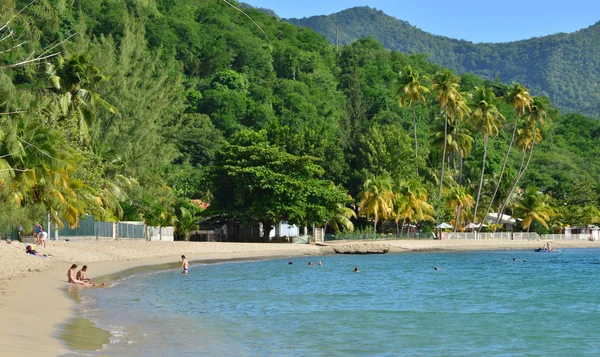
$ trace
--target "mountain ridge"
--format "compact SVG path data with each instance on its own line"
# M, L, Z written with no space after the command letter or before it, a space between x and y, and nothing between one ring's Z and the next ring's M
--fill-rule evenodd
M576 111L596 118L600 117L600 34L600 22L571 33L560 33L510 42L494 43L476 43L469 41L431 34L409 23L386 14L380 10L364 6L351 8L331 15L321 15L300 19L284 19L293 24L310 28L324 35L330 42L345 45L364 37L372 36L389 49L407 53L426 53L431 61L452 69L459 73L474 73L489 79L499 78L505 82L515 81L529 86L533 93L539 95L548 95L558 107L568 112Z

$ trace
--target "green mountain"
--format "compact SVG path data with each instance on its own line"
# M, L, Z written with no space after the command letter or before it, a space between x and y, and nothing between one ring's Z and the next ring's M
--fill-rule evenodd
M470 72L492 79L499 77L504 83L515 81L529 86L535 95L548 95L555 105L566 111L575 111L600 118L600 22L585 29L569 34L562 33L520 41L507 43L476 43L433 35L375 9L367 7L356 7L331 15L285 20L293 24L310 28L324 35L330 42L344 45L368 36L372 36L389 49L407 53L426 53L431 61L452 69L460 73Z

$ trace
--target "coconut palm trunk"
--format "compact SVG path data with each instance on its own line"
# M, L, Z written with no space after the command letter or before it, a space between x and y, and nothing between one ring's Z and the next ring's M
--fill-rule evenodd
M504 210L508 204L509 201L511 196L519 182L522 177L526 171L529 165L535 145L536 139L537 128L539 120L536 120L533 130L533 138L530 151L525 166L518 174L510 190L504 205L501 214Z
M506 167L511 150L514 143L515 136L516 136L518 120L519 116L517 115L513 129L511 140L509 146L505 155L501 171L498 180L498 182L493 193L491 197L490 203L489 203L483 216L483 220L488 215L492 205L501 185L502 180ZM482 225L480 225L477 230L477 232L480 232ZM497 216L500 217L500 215Z
M447 146L448 126L448 117L446 111L444 114L444 145L442 155L442 162L441 171L440 182L439 186L438 199L441 199L442 192L443 186L444 175L444 171L446 155Z
M473 217L474 222L477 223L477 213L483 184L483 180L485 171L485 166L487 153L488 135L484 135L484 150L482 162L482 166L479 185Z
M416 171L415 171L417 176L419 175L418 168L418 148L417 129L417 121L416 110L413 106L413 124L414 132L415 152L415 167Z
M516 187L516 185L513 181L513 184L502 205L501 206L495 223L497 224L499 223L504 212L506 207L507 207L515 187ZM517 174L517 178L524 166L526 157L527 157L527 153L523 152L521 163Z

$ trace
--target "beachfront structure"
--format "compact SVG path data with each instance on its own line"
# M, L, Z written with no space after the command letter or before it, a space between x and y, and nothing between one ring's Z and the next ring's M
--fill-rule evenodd
M580 235L589 236L589 239L595 240L599 240L600 238L600 227L593 225L589 225L587 226L580 226L568 227L563 230L565 230L564 234L567 235Z
M261 241L264 229L262 224L258 222L248 223L244 224L230 221L210 223L207 221L201 223L198 230L190 232L190 240L197 241ZM284 237L291 238L300 236L300 227L289 223L280 221L274 225L269 234L269 238Z
M516 223L516 219L512 217L509 215L502 214L500 219L499 224L501 224L504 231L513 231L513 228ZM488 226L491 224L495 224L498 219L498 213L490 213L485 217L484 221Z

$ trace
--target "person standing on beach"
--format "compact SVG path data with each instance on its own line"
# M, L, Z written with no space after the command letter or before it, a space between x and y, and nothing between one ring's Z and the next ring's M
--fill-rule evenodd
M23 234L23 225L21 224L20 223L18 229L17 233L18 239L21 243L22 242Z
M34 237L36 240L35 244L38 245L42 244L40 239L39 234L43 229L39 222L36 222L34 226Z
M45 248L46 246L47 234L48 233L42 230L38 235L39 236L40 244L41 245Z
M184 255L181 256L182 261L182 265L180 269L183 269L182 273L187 274L189 273L189 263Z

